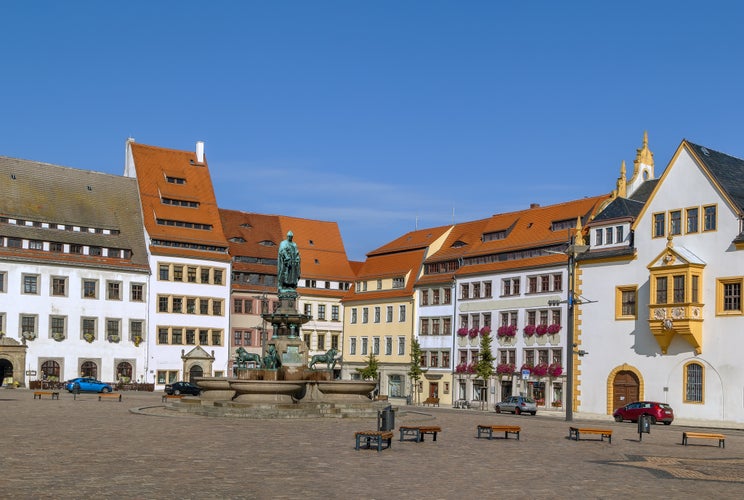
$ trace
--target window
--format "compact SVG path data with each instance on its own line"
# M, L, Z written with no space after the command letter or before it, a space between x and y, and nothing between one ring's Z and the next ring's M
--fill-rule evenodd
M338 305L332 305L331 308L331 320L334 321L338 321L339 319L339 311L340 309Z
M461 299L468 299L469 297L469 284L465 283L461 285Z
M117 319L106 319L106 334L108 339L111 340L115 338L119 338L120 334L120 330L121 320Z
M175 313L182 313L183 311L183 299L180 297L173 297L172 300L172 312Z
M326 306L323 304L319 304L318 307L318 320L325 320L325 316Z
M605 228L605 233L606 241L605 243L609 245L613 243L613 228Z
M653 238L660 237L665 237L665 227L666 223L665 218L665 213L658 213L653 215Z
M180 328L173 328L171 332L171 344L176 345L181 345L183 342L183 330Z
M352 336L349 340L349 354L352 355L356 355L357 345L357 338Z
M209 337L209 331L204 329L200 329L202 330L199 330L199 343L202 345L208 345Z
M67 296L67 278L63 277L52 277L52 284L51 295L56 296Z
M186 344L189 345L195 345L196 343L196 333L194 329L186 329Z
M222 285L223 283L223 270L219 270L215 269L213 273L213 283L216 285Z
M395 277L397 278L393 278L392 288L404 288L405 284L405 282L404 278L400 277Z
M157 370L157 383L162 384L173 383L179 380L179 371L165 371Z
M678 304L685 302L685 275L677 275L673 277L673 303Z
M142 340L144 336L143 331L144 333L144 322L140 320L131 320L129 328L130 332L130 340L134 340L135 338L139 337L140 341Z
M96 299L98 295L98 288L97 290L98 280L83 280L83 298L87 298Z
M656 277L656 304L667 304L667 277Z
M684 394L685 394L685 403L703 403L703 365L694 362L687 364L684 368L685 374L684 378L685 382Z
M101 256L102 254L102 248L100 247L94 246L90 246L89 249L88 254L91 256Z
M50 316L50 330L51 338L56 339L54 340L66 338L65 329L66 321L66 317L62 316Z
M164 281L170 280L169 279L169 265L165 264L161 264L160 266L159 264L159 280Z
M422 306L427 306L429 303L429 289L425 289L420 291L420 298L421 298L420 302Z
M629 286L620 286L616 288L615 303L615 319L636 319L636 312L637 288L634 284Z
M211 345L215 346L219 346L222 345L222 336L220 331L212 331L211 336L212 340Z
M158 343L161 344L168 344L169 342L169 332L167 328L159 328L158 331Z
M717 210L716 206L707 206L703 207L704 217L704 222L703 231L711 231L716 230L717 226Z
M744 278L740 277L734 278L723 278L717 280L716 301L716 313L720 315L740 315L744 312L742 309L742 303L741 299L742 285Z
M338 350L339 348L339 335L332 335L331 338L331 348Z
M562 274L556 274L554 275L553 276L553 286L552 290L555 291L562 291Z
M144 302L144 285L139 283L131 283L130 286L130 301L135 302Z
M212 315L217 316L221 316L222 314L222 301L220 300L213 300L212 305Z
M601 229L596 229L595 232L595 245L600 247L603 243L603 230Z
M311 316L312 314L312 304L308 303L304 304L304 314L307 316Z
M393 343L393 338L388 336L389 337L385 337L385 355L389 355L388 356L392 355Z
M682 233L681 220L681 210L670 211L670 235L678 235Z
M439 305L440 303L440 289L437 288L432 290L432 305Z
M0 293L7 293L6 287L7 279L7 273L5 272L0 272Z
M318 334L317 339L317 349L320 350L325 350L325 335L323 334Z
M173 281L183 281L183 266L173 266Z
M389 306L391 305L387 306L386 307L386 322L391 323L393 320L393 306Z
M361 340L361 355L367 355L368 353L368 338L366 337L362 337Z
M369 313L367 306L362 309L362 323L364 323L364 324L368 323L369 317L368 319Z
M356 324L357 322L357 310L356 308L352 308L351 310L350 323L352 324Z
M380 353L380 338L378 337L373 337L372 352L373 355L379 355Z
M374 309L374 323L380 323L381 317L381 308L378 306L377 305Z
M187 270L187 281L190 283L196 283L197 279L197 269L194 267L188 267Z
M697 233L699 230L699 210L696 206L695 208L691 208L686 210L687 224L687 233Z
M38 289L39 275L33 275L23 274L23 294L29 294L38 295L39 293Z
M624 240L624 227L622 226L616 226L615 230L616 240L617 243L622 243Z
M107 300L121 300L121 282L107 281Z
M168 312L169 308L169 298L166 296L159 296L158 299L158 312Z
M200 310L199 314L204 315L208 315L209 313L209 299L207 298L200 298L199 301L199 310Z
M528 278L528 293L537 293L538 289L538 284L537 277L533 276Z
M81 323L81 328L82 338L87 339L87 338L96 339L96 330L97 320L94 318L82 318Z
M21 319L21 332L24 337L28 335L32 336L32 338L35 338L37 334L36 325L36 316L32 315L22 315L20 319Z
M404 336L400 336L399 338L398 336L398 355L404 355L405 353L405 346L406 340Z
M399 322L405 322L406 320L406 306L404 305L400 305L399 308Z
M58 242L51 242L50 245L50 252L54 252L59 253L63 252L63 244Z
M487 298L491 298L492 296L492 283L491 281L488 281L484 282L484 297Z
M383 280L379 279L377 281L377 290L381 290L382 288L382 281Z
M451 304L452 290L448 288L444 288L444 297L443 304Z
M209 268L204 268L200 269L200 282L204 284L208 284L210 281L210 272Z
M472 286L473 293L472 294L472 298L476 298L476 299L481 297L481 288L480 283L473 283Z

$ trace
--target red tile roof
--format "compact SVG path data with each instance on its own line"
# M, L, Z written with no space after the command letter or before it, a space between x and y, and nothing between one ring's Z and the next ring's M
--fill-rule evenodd
M195 152L177 150L140 144L130 141L129 143L134 163L142 204L145 227L151 239L209 246L227 249L227 243L224 235L207 163L198 163ZM230 257L227 253L197 250L192 248L170 247L151 245L149 250L154 254L160 254L228 261ZM207 230L171 225L157 224L158 219L181 222L209 225L212 229ZM163 198L198 202L198 207L188 207L164 204ZM183 183L169 183L167 177L183 179Z

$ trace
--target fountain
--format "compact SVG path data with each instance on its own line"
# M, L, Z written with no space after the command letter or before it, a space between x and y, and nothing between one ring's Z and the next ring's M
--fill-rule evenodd
M351 416L375 417L386 403L373 402L369 396L377 385L377 381L334 380L333 369L337 361L337 351L333 348L323 355L316 355L309 359L307 346L300 336L301 327L312 318L297 311L298 294L296 290L300 269L300 256L291 231L279 246L277 270L279 305L273 312L263 311L262 318L270 324L272 336L265 345L262 356L239 349L237 353L234 378L199 377L194 380L204 391L198 398L187 398L169 405L172 409L207 415L238 416L260 418L336 417ZM325 363L325 368L316 368L317 363Z

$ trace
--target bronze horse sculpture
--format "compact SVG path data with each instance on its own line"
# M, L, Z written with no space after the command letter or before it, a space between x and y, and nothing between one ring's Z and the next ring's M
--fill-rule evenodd
M336 363L337 361L336 356L338 352L335 348L332 348L324 354L318 355L313 355L309 364L309 369L315 369L315 364L319 362L326 362L328 370L335 368Z

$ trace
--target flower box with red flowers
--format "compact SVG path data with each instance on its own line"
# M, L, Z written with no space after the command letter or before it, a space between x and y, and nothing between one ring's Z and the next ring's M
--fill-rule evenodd
M468 335L471 339L477 337L479 333L479 329L477 328L472 328L468 331Z
M532 365L526 363L522 365L520 369L520 372L524 372L525 370L531 373L533 373L532 372L534 368Z
M535 331L536 335L541 336L542 336L548 333L548 326L546 325L541 324L536 326L536 330Z
M546 376L548 373L548 364L546 363L539 363L533 367L532 372L533 375L540 377Z
M525 336L532 337L535 333L536 329L535 325L531 325L527 324L523 329Z
M556 323L547 326L547 333L550 334L554 334L558 333L561 329L561 325L559 324L554 324Z
M497 374L504 375L509 375L513 374L516 369L516 366L512 363L502 363L498 365L497 364L496 372Z
M561 364L559 363L552 363L548 368L548 374L552 377L558 377L563 373L563 369Z
M504 325L500 327L499 327L497 331L497 335L500 337L513 337L516 335L517 327L514 325Z
M479 333L482 336L490 335L491 333L491 329L489 326L485 326L481 328Z
M468 335L468 329L464 327L462 327L457 330L457 335L461 337L464 337Z

